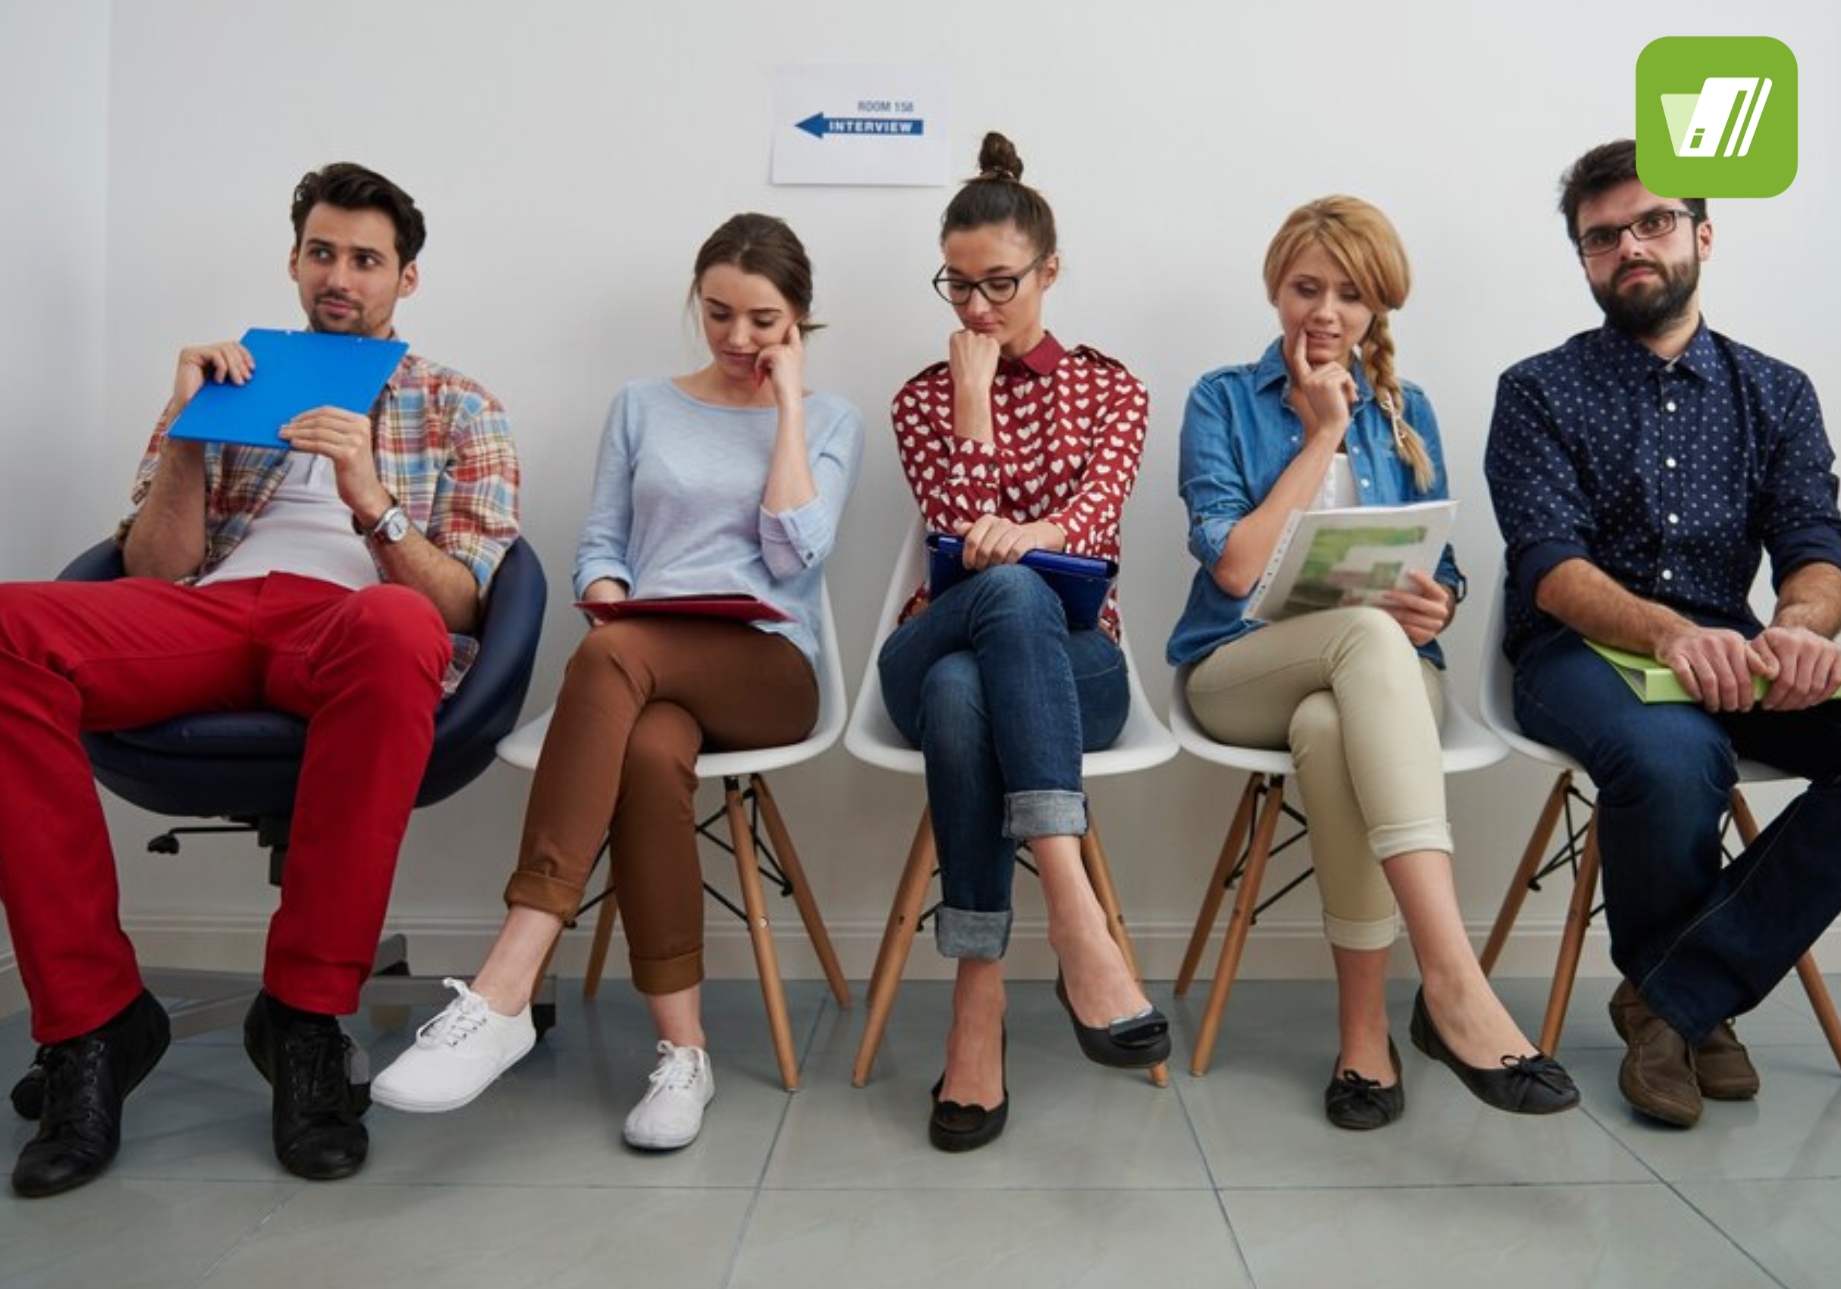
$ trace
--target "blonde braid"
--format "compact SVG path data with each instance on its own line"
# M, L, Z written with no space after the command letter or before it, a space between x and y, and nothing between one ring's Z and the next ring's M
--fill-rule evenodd
M1404 398L1394 367L1394 348L1387 313L1379 311L1362 346L1362 360L1370 385L1392 420L1396 445L1402 459L1411 467L1416 491L1420 493L1430 492L1436 481L1435 469L1423 439L1404 419Z

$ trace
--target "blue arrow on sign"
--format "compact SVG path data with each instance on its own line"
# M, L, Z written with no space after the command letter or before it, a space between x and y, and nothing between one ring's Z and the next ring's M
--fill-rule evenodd
M821 112L797 122L796 127L820 139L828 135L880 135L902 137L916 137L924 134L924 118L836 117L827 116Z

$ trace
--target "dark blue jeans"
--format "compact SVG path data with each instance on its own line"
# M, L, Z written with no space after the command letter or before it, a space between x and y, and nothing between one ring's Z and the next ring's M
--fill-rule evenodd
M1566 752L1584 765L1598 792L1598 837L1613 961L1654 1010L1696 1046L1722 1021L1757 1006L1841 910L1841 705L1830 702L1802 712L1710 713L1689 703L1643 705L1615 672L1566 629L1531 641L1515 663L1515 717L1527 735ZM1717 826L1737 777L1736 757L1755 758L1811 783L1730 865L1722 866Z
M961 582L887 637L878 664L886 708L899 731L922 750L942 881L942 905L936 918L936 940L943 955L998 959L1008 946L1016 842L1044 836L1084 836L1087 828L1081 752L1105 747L1118 737L1129 707L1129 685L1122 650L1099 630L1069 631L1060 601L1035 572L1017 565L1000 565Z

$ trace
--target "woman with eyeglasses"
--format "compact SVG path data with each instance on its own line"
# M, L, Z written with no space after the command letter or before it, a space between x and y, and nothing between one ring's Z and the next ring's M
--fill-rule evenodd
M933 284L957 315L945 357L904 384L891 405L900 458L927 528L963 538L963 562L975 572L932 601L917 587L878 658L884 698L893 723L923 752L943 889L935 926L938 948L959 963L944 1072L933 1093L929 1138L938 1149L963 1152L995 1140L1007 1118L1002 960L1012 926L1011 889L1017 844L1028 845L1045 894L1049 939L1062 967L1056 989L1088 1058L1120 1067L1150 1067L1169 1055L1168 1022L1149 1002L1113 940L1080 858L1088 817L1081 777L1081 751L1107 747L1122 729L1130 699L1115 595L1094 629L1070 630L1061 602L1038 574L1017 563L1029 551L1069 552L1117 560L1121 509L1136 478L1147 420L1146 389L1120 363L1088 347L1065 348L1044 327L1042 306L1060 271L1053 212L1040 193L1022 182L1023 165L1009 139L986 135L976 176L961 187L942 218L943 265Z
M1419 574L1376 607L1331 608L1269 623L1246 618L1244 609L1293 511L1440 499L1448 495L1436 420L1423 391L1397 377L1389 314L1407 300L1410 271L1394 227L1376 207L1354 198L1332 195L1292 211L1267 249L1264 281L1282 333L1256 362L1203 375L1190 395L1181 432L1180 487L1189 515L1189 548L1201 565L1167 651L1171 665L1187 669L1186 693L1199 725L1224 743L1291 749L1310 824L1310 843L1338 980L1341 1046L1324 1099L1329 1120L1343 1129L1375 1129L1404 1112L1400 1058L1389 1036L1384 991L1389 950L1403 914L1423 981L1410 1024L1414 1045L1452 1069L1471 1092L1495 1108L1529 1115L1568 1109L1579 1097L1565 1070L1530 1044L1493 993L1470 947L1455 896L1439 737L1442 656L1436 639L1454 616L1464 583L1448 547L1434 575Z
M689 291L710 359L692 374L631 382L616 396L606 422L573 574L576 596L593 603L745 591L780 613L775 620L744 621L684 615L611 616L585 634L568 664L530 792L517 866L504 891L509 914L471 987L450 979L458 995L372 1083L372 1098L395 1109L427 1113L458 1109L476 1098L534 1045L531 993L559 934L576 913L605 838L613 893L625 928L634 987L646 998L660 1057L622 1130L628 1144L644 1150L680 1149L696 1139L715 1087L702 1018L704 897L694 825L695 763L701 750L762 748L804 739L817 719L823 569L860 458L861 416L846 399L805 388L805 334L812 329L813 269L798 236L777 217L745 212L726 220L698 249Z

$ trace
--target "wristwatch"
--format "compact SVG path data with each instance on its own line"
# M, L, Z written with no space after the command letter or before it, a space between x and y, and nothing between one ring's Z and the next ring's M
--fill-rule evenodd
M369 531L366 536L383 544L392 545L404 539L411 530L412 524L406 511L399 505L391 505Z

